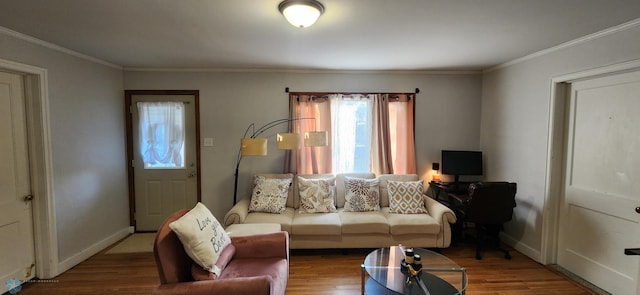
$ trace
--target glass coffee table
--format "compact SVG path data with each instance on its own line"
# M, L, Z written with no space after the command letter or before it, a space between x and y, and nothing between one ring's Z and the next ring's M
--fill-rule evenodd
M464 294L467 286L466 270L441 254L425 249L413 248L415 254L419 254L422 259L422 273L416 277L409 276L406 271L402 269L401 263L404 258L404 248L399 245L375 250L368 254L361 266L362 272L362 294L416 294L447 295Z

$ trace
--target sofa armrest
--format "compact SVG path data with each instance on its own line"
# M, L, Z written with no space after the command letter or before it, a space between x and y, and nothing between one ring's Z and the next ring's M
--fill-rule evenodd
M272 283L272 279L268 276L258 276L254 277L248 277L199 281L170 284L162 284L153 290L153 294L161 295L162 294L184 294L195 295L228 294L235 294L239 295L244 294L262 294L269 295Z
M232 224L243 223L249 212L250 198L243 198L234 205L225 215L223 221L225 227Z
M231 237L231 243L236 247L236 252L235 256L241 258L261 258L272 257L285 258L289 261L289 239L288 232L284 231L279 232L244 236Z
M439 222L437 223L441 223L447 222L451 224L455 223L457 219L455 213L449 208L440 203L434 199L426 195L423 196L424 200L425 206L429 214Z

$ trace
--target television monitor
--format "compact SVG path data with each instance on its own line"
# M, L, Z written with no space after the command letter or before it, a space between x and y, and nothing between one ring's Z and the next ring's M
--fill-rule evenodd
M442 174L455 175L455 183L459 183L459 175L483 175L483 157L481 151L472 151L450 150L442 150L441 158L442 164Z

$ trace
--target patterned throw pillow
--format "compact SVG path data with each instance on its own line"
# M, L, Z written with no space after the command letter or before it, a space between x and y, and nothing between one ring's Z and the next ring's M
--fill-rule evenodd
M345 177L345 189L346 189L344 210L347 211L357 212L374 211L380 210L379 199L380 201L379 192L379 179L368 179Z
M334 199L335 178L325 179L307 179L297 176L300 199L300 204L299 213L316 213L337 212Z
M388 181L389 211L391 213L410 214L427 213L424 202L423 195L423 181L390 181Z
M216 264L223 251L228 246L231 244L231 240L221 225L215 218L206 206L198 202L194 208L178 219L168 225L176 234L182 243L185 251L191 259L205 270L215 274L216 276L220 276L220 269Z
M262 176L254 176L254 182L255 186L253 191L249 208L249 212L283 213L286 209L286 204L290 187L292 182L292 178L285 179L269 178Z

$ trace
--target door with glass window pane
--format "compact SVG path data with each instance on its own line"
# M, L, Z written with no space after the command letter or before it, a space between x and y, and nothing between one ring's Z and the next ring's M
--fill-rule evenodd
M157 95L134 92L130 97L131 125L131 143L133 179L134 209L134 222L136 231L156 231L164 220L172 213L181 209L191 209L199 199L199 187L197 147L198 140L196 124L197 94L164 94Z

